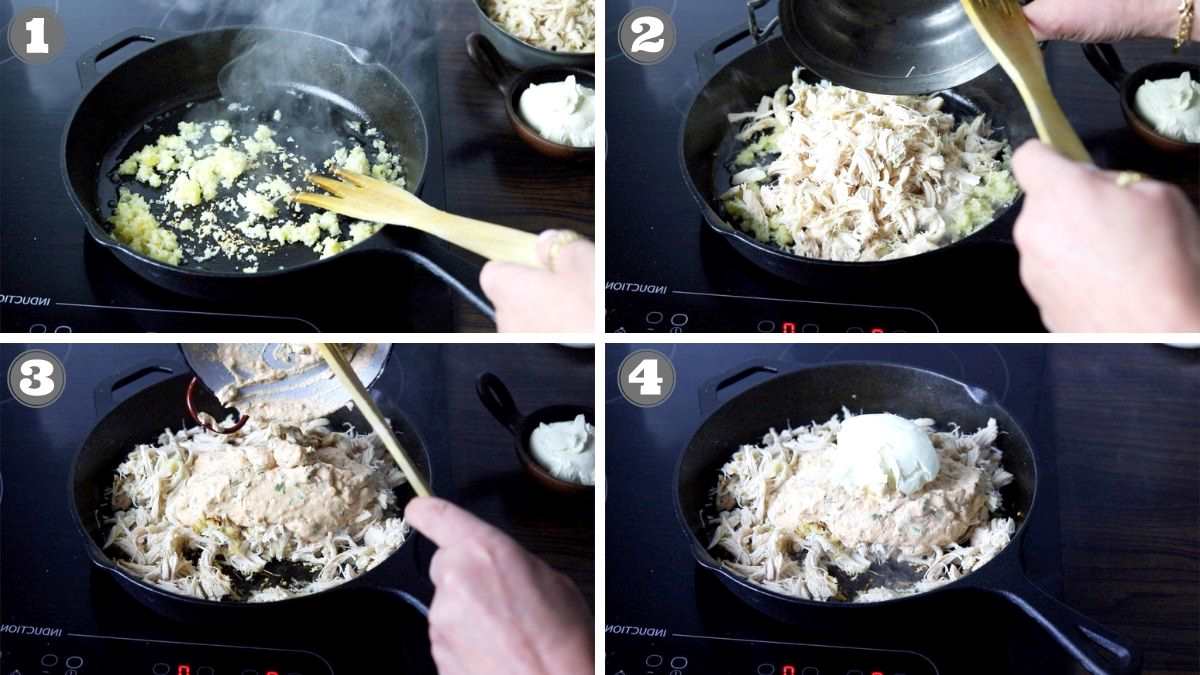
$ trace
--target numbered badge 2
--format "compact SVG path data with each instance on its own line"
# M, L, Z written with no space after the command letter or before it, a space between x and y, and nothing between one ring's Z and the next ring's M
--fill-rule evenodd
M15 358L8 368L7 382L9 390L14 399L28 407L41 408L51 405L61 396L66 384L66 371L60 360L54 355L44 350L35 349L23 352Z
M643 65L654 65L665 61L673 51L677 42L677 34L674 22L668 13L656 7L642 7L632 11L622 20L619 30L619 43L622 50L629 59Z

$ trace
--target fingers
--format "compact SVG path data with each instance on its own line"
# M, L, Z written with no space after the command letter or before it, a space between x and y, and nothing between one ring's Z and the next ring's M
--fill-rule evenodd
M503 536L497 529L464 510L447 501L433 497L414 498L405 509L405 519L413 527L440 547L444 547L465 541L489 541Z
M538 236L537 249L538 257L544 269L558 271L576 268L580 260L584 254L591 254L593 247L591 243L574 232L569 230L545 230ZM574 238L566 243L559 243L565 240Z
M1061 30L1060 4L1052 0L1036 0L1023 8L1028 21L1036 39L1040 41L1047 40L1062 39L1066 37Z
M1014 176L1026 193L1034 194L1061 189L1064 183L1076 180L1083 180L1098 173L1094 167L1068 159L1040 141L1035 139L1025 143L1014 153L1012 163Z

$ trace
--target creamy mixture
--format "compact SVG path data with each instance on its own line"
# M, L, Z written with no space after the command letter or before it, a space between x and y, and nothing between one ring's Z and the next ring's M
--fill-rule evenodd
M983 115L959 125L951 114L942 111L942 97L899 97L871 94L825 83L807 84L796 69L792 83L763 98L756 110L730 115L741 149L731 168L733 187L719 198L731 223L758 239L803 257L852 262L894 259L919 254L960 240L992 221L997 211L1015 200L1019 189L1008 168L1009 144L991 138L991 128Z
M1178 78L1144 82L1138 89L1135 95L1135 103L1138 114L1159 133L1179 141L1191 143L1200 143L1200 82L1193 81L1190 72L1185 72Z
M269 346L273 350L269 355L263 351L268 345L243 343L223 343L216 345L211 357L222 365L233 377L233 381L214 393L223 405L236 407L243 413L276 422L296 424L328 414L349 399L348 393L331 409L328 404L331 398L289 395L289 387L284 381L291 383L291 388L309 388L314 377L331 380L336 376L325 364L316 344L280 343ZM354 369L358 370L374 356L378 347L373 344L347 344L335 345ZM285 383L263 392L254 386L271 383Z
M530 85L521 95L519 103L519 114L542 137L555 143L577 147L595 147L595 114L594 105L595 91L578 83L572 74L564 81Z
M595 462L594 441L594 427L586 422L584 415L577 415L575 419L568 422L542 423L532 432L530 440L531 451L536 461L553 475L561 480L588 485L594 485L594 466Z
M105 548L117 551L121 567L146 581L176 593L207 599L260 602L317 592L346 581L379 564L403 543L408 529L400 517L393 489L406 481L374 434L332 431L323 418L298 427L258 423L253 418L241 431L225 436L200 427L162 434L156 444L138 445L118 468L110 496L114 512ZM266 565L274 561L299 562L311 571L311 579L289 583L255 583L255 589L244 593L234 581L263 582L271 574Z
M993 445L999 432L994 420L973 434L935 431L932 419L905 420L894 415L872 416L858 423L848 411L825 422L766 434L761 445L744 445L721 470L716 493L717 514L710 546L723 552L726 567L771 590L812 600L877 601L927 591L979 568L1005 547L1016 529L1014 520L993 515L1001 506L1000 489L1013 479L1001 466L1001 452ZM899 581L857 593L845 592L833 571L852 579L887 561L913 566L919 573L917 581ZM847 453L863 466L847 472Z
M595 53L595 20L593 0L480 0L482 8L489 18L507 33L533 46L552 51L579 53Z
M285 125L257 124L252 132L235 129L228 119L178 122L176 134L163 134L122 161L111 177L118 185L118 199L109 218L113 237L143 255L171 265L202 263L219 255L239 263L244 273L257 272L264 257L288 245L300 244L326 258L364 241L383 226L362 221L343 221L333 212L314 210L291 201L290 194L309 187L301 181L304 173L318 173L317 165L298 151L300 144ZM349 130L366 140L371 148L334 141L323 167L326 171L341 167L405 187L405 179L399 155L391 151L375 128L362 129L362 122L348 122ZM232 117L252 109L237 102L227 104ZM276 109L270 119L279 123L284 116ZM221 222L231 216L238 220L231 225ZM295 130L302 137L308 130Z

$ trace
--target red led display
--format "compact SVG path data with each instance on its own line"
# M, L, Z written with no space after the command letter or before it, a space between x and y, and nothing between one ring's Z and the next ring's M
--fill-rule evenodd
M872 671L871 675L886 675L881 671Z
M268 671L264 674L267 675L278 675L280 674L276 671Z
M886 333L885 329L878 327L872 328L870 332L874 334L881 334ZM872 675L877 675L877 673L873 672Z
M180 664L177 669L177 675L191 675L190 665Z
M793 322L783 322L782 327L782 333L797 333L797 324Z
M781 675L796 675L796 671L795 666L791 665L782 665Z

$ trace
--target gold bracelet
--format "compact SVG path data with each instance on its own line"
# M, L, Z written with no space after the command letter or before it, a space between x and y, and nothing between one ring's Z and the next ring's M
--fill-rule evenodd
M1190 40L1194 18L1195 0L1180 0L1179 8L1180 18L1179 30L1175 42L1173 52L1178 53L1184 44Z

